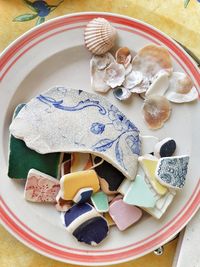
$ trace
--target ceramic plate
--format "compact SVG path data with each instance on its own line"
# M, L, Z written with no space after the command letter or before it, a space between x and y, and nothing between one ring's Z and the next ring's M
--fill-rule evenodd
M200 144L199 140L200 130L200 106L199 101L191 104L173 105L172 116L162 129L152 132L148 130L142 119L141 110L142 99L133 96L128 103L124 104L115 100L111 91L106 97L132 120L139 128L142 134L152 134L162 138L169 136L177 140L178 154L189 154L191 157L187 182L183 192L178 193L174 201L162 219L157 220L150 216L145 215L141 221L123 233L112 227L109 237L99 246L93 248L79 243L71 236L65 230L62 226L59 213L50 205L42 205L26 202L23 197L24 184L11 180L7 177L8 129L13 111L18 103L25 102L38 93L44 91L53 86L58 85L90 91L89 61L91 56L84 46L84 40L83 36L84 28L88 21L95 17L103 17L109 20L118 29L118 44L136 50L149 43L153 43L167 47L173 59L174 70L187 72L192 78L197 88L200 89L200 74L194 63L180 47L168 37L156 29L142 22L127 17L105 13L81 13L57 18L34 28L19 38L6 49L1 56L0 63L0 138L1 142L0 159L0 175L1 187L0 207L2 223L14 236L30 247L42 254L61 261L85 265L104 265L122 262L139 257L155 249L172 238L176 233L180 231L196 212L200 204L200 187L199 172Z

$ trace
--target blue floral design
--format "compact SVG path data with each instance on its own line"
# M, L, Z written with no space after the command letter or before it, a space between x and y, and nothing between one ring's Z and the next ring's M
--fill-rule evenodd
M135 125L131 121L127 119L125 115L121 112L115 106L111 105L107 108L100 103L100 101L96 100L87 99L79 101L76 105L72 106L68 106L64 104L62 98L60 101L48 96L40 95L35 98L42 102L50 107L54 106L52 107L65 111L74 112L82 110L86 108L93 107L97 108L100 114L106 116L111 121L105 124L99 122L95 122L90 126L90 130L93 134L100 135L104 132L106 127L109 127L111 124L119 134L113 139L107 138L102 138L95 144L91 147L93 151L104 152L113 147L115 152L115 156L120 165L126 170L126 167L123 160L124 156L123 151L121 144L122 137L126 134L127 135L124 140L127 145L130 149L130 151L134 154L140 155L140 151L141 145L139 137L139 131ZM59 91L64 88L60 89L58 86L57 90ZM83 91L79 92L77 89L77 93L79 94ZM68 92L65 89L64 93Z
M13 19L14 22L23 22L35 19L36 18L37 18L36 25L38 25L44 22L45 21L45 17L47 16L59 6L64 0L60 0L57 5L50 5L45 1L41 0L37 0L32 2L28 0L23 0L23 1L29 9L30 9L35 13L29 13L23 14L18 16Z
M90 131L95 134L102 134L105 128L105 125L101 123L96 122L95 124L94 122L91 126Z

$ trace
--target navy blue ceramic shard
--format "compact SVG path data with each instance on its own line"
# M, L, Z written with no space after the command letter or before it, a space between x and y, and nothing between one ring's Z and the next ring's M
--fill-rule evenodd
M95 217L86 221L77 228L73 233L73 234L79 242L83 242L90 245L94 245L98 244L107 236L109 228L105 219L99 216L100 217Z

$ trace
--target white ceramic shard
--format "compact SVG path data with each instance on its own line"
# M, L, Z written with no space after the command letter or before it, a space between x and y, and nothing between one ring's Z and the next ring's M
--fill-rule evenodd
M140 152L140 144L139 131L135 125L116 107L108 102L104 97L86 92L81 90L69 89L62 87L55 87L39 95L32 99L13 121L10 127L11 133L16 137L24 140L27 146L36 151L42 154L60 151L91 153L99 156L109 162L120 171L129 179L134 179L137 169L137 159Z
M169 86L169 73L162 70L156 74L154 79L153 79L152 83L147 90L145 94L145 97L147 97L151 95L164 95L167 90Z
M159 142L159 139L157 137L151 136L140 136L141 140L141 155L149 154L153 152L154 152L155 145Z
M170 83L169 88L166 93L166 95L165 95L168 100L175 103L182 103L195 101L199 96L197 89L194 86L192 81L190 77L184 73L178 72L173 72L170 78Z

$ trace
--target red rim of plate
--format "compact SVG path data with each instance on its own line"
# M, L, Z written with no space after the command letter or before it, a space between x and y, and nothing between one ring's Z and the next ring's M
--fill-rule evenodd
M171 238L181 230L196 212L200 205L200 180L199 180L190 198L185 205L174 218L158 231L139 242L118 249L102 250L97 250L93 251L89 250L75 249L60 245L44 238L25 225L8 207L2 197L0 197L0 218L7 229L21 241L38 252L55 259L66 262L85 265L95 265L112 264L122 262L139 257L151 251ZM160 31L145 23L123 16L106 13L79 13L57 18L46 23L27 32L10 45L1 56L0 67L0 83L12 67L18 60L34 46L48 38L67 30L72 30L78 28L83 28L83 26L74 26L67 29L58 29L64 26L68 26L75 23L86 23L96 17L103 17L112 22L120 25L119 29L127 31L141 35L152 42L165 45L173 53L172 56L181 66L187 73L193 76L197 89L200 89L200 74L198 69L181 47ZM33 41L40 36L40 39L35 42ZM18 56L12 59L18 52ZM51 34L45 35L49 32Z

